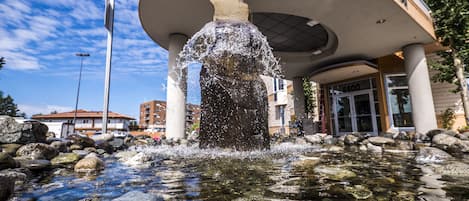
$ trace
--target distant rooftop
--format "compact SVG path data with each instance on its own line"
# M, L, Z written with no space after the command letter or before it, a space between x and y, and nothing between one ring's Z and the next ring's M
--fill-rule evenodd
M66 112L53 114L43 115L34 115L33 114L32 119L55 119L70 118L74 118L75 112L76 111L69 111L71 112ZM101 118L104 112L100 111L87 111L82 109L78 109L80 110L77 110L77 118ZM108 114L108 118L120 118L124 119L135 120L134 118L129 116L113 112L110 111Z

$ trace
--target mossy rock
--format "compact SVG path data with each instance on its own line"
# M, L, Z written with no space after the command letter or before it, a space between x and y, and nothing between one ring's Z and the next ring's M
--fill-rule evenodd
M62 165L71 164L77 162L80 158L80 156L78 154L74 153L62 153L60 154L51 160L51 164L54 165Z

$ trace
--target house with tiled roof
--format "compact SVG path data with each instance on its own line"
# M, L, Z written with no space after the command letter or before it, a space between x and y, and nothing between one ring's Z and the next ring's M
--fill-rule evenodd
M88 111L80 109L76 111L76 116L75 129L77 132L88 133L93 133L102 129L102 119L103 111ZM113 131L128 131L129 127L130 121L135 120L134 118L129 116L113 112L110 111L108 115L108 130ZM53 114L43 115L33 115L31 119L37 120L43 122L67 122L72 123L75 116L75 111L68 112L58 113Z

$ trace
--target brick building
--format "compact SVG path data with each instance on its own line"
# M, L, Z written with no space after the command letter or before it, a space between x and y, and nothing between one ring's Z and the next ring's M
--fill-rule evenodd
M166 101L154 100L140 104L140 108L139 127L146 129L154 129L158 132L162 132L165 130L166 118ZM186 104L186 128L190 128L194 124L200 122L200 106L193 104Z

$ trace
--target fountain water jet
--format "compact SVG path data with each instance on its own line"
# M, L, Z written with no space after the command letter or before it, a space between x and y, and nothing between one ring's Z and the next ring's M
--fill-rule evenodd
M248 21L249 12L247 4L239 0L211 0L215 10L214 15L214 21L207 24L189 40L179 57L178 64L181 70L185 69L190 63L199 62L203 64L200 74L200 80L202 100L202 108L199 139L201 148L219 147L240 150L269 149L270 137L268 131L268 116L267 91L260 75L279 76L281 71L279 66L266 39L255 26Z

